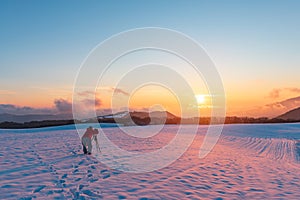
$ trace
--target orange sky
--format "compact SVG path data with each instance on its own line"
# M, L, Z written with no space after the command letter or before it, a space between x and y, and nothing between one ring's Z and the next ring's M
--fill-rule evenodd
M259 112L259 107L263 107L264 105L280 101L297 96L297 93L282 89L278 97L270 97L271 90L273 89L255 82L254 83L242 88L235 87L229 88L224 83L226 94L226 103L227 114L233 116L231 115L243 116L248 115L257 116L261 115L268 116L272 116L272 110L264 110L265 113ZM20 106L28 106L38 108L49 108L54 107L54 101L57 99L64 99L70 102L72 101L72 91L71 87L63 89L57 90L49 88L47 89L37 88L13 92L3 91L1 93L1 104L14 104ZM118 93L115 98L123 99L127 100L121 102L120 107L125 107L126 105L133 109L136 109L140 110L146 108L150 108L154 106L160 105L161 109L165 109L175 114L180 115L180 105L175 96L163 88L155 87L156 91L147 87L141 88L129 97L125 97ZM111 104L111 93L107 92L97 96L101 99L102 105L98 108L110 108ZM209 109L203 108L203 105L209 105L209 98L207 101L201 104L202 108L200 107L201 115L206 115L209 113ZM125 102L129 100L128 104Z
M159 4L150 3L145 6L143 2L137 3L116 4L112 2L89 4L59 4L45 2L40 4L25 2L13 2L1 3L0 60L0 105L7 104L37 108L55 108L54 100L59 99L64 99L71 103L74 81L80 65L95 46L115 34L137 27L159 27L171 29L184 33L200 44L205 50L215 65L223 81L227 103L227 114L242 116L273 116L292 108L300 105L294 102L288 106L280 105L275 110L265 105L300 96L299 84L300 42L299 32L300 22L299 1L287 2L283 1L251 3L242 2L232 4L225 2L207 2L195 1L188 4L184 1L171 4L167 1ZM150 51L127 56L111 67L115 70L108 71L107 79L98 86L119 88L131 93L130 86L135 85L134 80L129 87L125 83L118 86L116 78L123 76L129 65L137 65L144 61L168 64L181 69L180 73L191 85L196 95L201 94L209 94L202 81L197 79L194 72L188 68L183 61L173 56L164 54L159 54ZM148 107L155 103L161 104L172 112L178 112L178 106L172 96L167 96L162 92L153 93L135 94L129 103L130 107L139 108ZM109 108L109 94L105 93L98 96L102 102L101 108ZM131 79L144 79L143 75ZM59 8L64 12L56 12ZM11 12L16 9L20 12ZM175 76L173 82L177 80Z

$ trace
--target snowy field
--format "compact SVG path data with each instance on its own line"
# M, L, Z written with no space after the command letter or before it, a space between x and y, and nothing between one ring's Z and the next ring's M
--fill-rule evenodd
M222 136L211 153L203 159L198 158L199 148L203 140L206 127L201 127L193 143L180 159L165 168L148 173L128 173L108 168L92 156L83 155L78 134L72 125L59 127L22 130L0 130L0 199L121 199L296 199L300 199L300 124L292 124L237 125L225 125ZM105 127L105 132L114 143L127 150L144 152L152 151L165 145L174 137L178 126L170 125L164 128L161 134L147 139L131 140L114 127ZM149 163L154 161L149 158Z

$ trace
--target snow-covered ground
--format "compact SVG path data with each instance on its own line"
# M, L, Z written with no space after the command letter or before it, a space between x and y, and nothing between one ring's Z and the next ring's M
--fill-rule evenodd
M0 199L100 199L233 199L300 199L300 124L292 124L234 125L226 125L219 141L211 153L203 159L198 158L200 146L203 140L206 127L201 127L192 145L176 162L162 169L147 173L128 173L108 168L92 156L83 155L79 138L74 126L67 126L37 129L17 130L0 130ZM105 131L110 139L116 144L125 149L133 151L152 151L168 143L175 135L178 126L171 125L164 128L162 134L150 138L135 140L125 139L124 134L120 133L119 129L114 127L106 127ZM150 157L149 163L154 161Z

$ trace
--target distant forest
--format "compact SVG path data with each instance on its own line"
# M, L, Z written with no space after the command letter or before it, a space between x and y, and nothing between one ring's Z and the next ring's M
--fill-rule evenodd
M56 126L68 125L76 123L93 123L97 122L102 123L119 123L125 126L132 126L136 125L140 126L160 124L198 124L203 125L214 124L218 124L222 123L223 119L219 118L202 117L200 118L182 118L177 117L177 118L166 119L145 117L144 118L135 117L125 118L115 120L114 118L104 119L94 119L82 121L75 120L52 120L34 121L21 123L11 122L4 122L0 123L0 129L17 129L36 128ZM287 120L275 118L272 119L266 118L236 117L225 117L225 124L251 124L251 123L255 124L260 123L291 123L300 122L299 120Z

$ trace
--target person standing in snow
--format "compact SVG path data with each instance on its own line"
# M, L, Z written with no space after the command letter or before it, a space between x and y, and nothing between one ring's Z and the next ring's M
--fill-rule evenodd
M81 139L83 147L83 151L85 155L86 154L91 155L92 147L92 140L95 136L96 138L98 133L99 133L98 129L93 129L93 127L91 126L87 128L85 133L84 134Z

